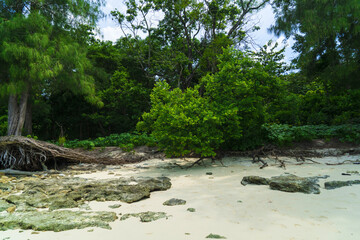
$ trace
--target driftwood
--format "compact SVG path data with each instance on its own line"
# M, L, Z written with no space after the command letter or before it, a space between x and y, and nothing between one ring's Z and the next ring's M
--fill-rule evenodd
M10 169L30 171L36 171L40 170L47 171L48 167L57 168L57 166L66 163L99 163L102 161L106 161L106 159L95 159L94 157L78 152L74 150L62 147L46 142L24 137L16 136L7 136L3 137L0 137L0 169Z

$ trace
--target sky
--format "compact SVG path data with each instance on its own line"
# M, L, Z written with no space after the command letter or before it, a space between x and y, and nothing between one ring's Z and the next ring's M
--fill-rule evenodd
M292 51L291 47L294 43L293 39L286 40L284 36L277 37L273 34L268 32L268 28L275 23L275 19L270 4L263 9L255 16L253 18L255 22L258 22L258 26L260 26L260 30L256 31L250 35L257 44L257 45L262 46L266 44L270 39L274 42L278 42L280 48L286 45L285 57L284 61L289 63L297 54ZM103 7L103 10L106 15L106 17L99 22L99 25L101 33L99 38L103 40L109 40L114 42L122 36L122 32L117 24L110 15L110 11L117 9L122 12L125 12L125 7L122 0L107 0L106 6ZM258 50L256 46L254 46L254 50Z

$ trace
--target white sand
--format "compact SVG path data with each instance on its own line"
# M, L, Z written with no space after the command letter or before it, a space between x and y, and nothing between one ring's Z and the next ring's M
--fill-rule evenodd
M211 233L220 235L232 240L273 239L279 240L286 239L316 239L337 240L360 239L360 185L330 190L323 189L323 182L334 180L349 180L360 179L360 175L344 176L340 174L349 171L360 171L360 165L350 164L335 166L330 166L323 164L305 164L300 166L288 163L285 170L273 165L260 170L258 164L252 164L249 159L234 158L223 161L228 167L207 163L209 167L202 167L196 166L188 170L159 168L159 166L168 166L173 160L153 160L120 168L108 166L108 170L88 175L81 175L81 177L102 178L150 176L166 176L171 178L172 188L167 191L153 192L150 198L131 204L121 203L121 207L117 209L111 209L107 206L120 202L90 202L91 210L102 210L125 214L149 211L163 211L172 216L167 219L162 219L149 223L141 223L138 218L133 218L123 221L117 220L111 224L112 230L93 228L60 232L41 232L37 234L30 234L34 231L22 231L16 230L0 232L0 239L15 239L24 240L28 239L65 240L69 239L80 240L124 240L196 240L203 239ZM240 182L243 176L254 175L266 177L277 176L286 172L304 177L311 176L331 175L328 179L320 179L321 194L286 193L278 191L270 190L268 186L242 186ZM180 198L187 201L187 205L177 206L163 206L162 203L171 198ZM340 158L331 157L313 160L324 162L360 159L360 156L345 156ZM195 208L196 212L188 212L186 208ZM107 174L112 171L117 176ZM205 174L212 171L211 176ZM138 167L150 167L145 169Z

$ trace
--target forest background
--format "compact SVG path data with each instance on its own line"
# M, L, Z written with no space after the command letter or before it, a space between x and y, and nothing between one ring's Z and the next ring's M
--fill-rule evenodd
M96 39L96 24L103 15L100 10L105 3L101 0L1 0L0 8L0 135L26 135L63 144L70 147L87 147L118 145L126 149L143 144L156 145L173 157L193 153L205 156L215 156L217 150L244 150L253 149L268 143L282 145L297 141L320 138L354 142L360 142L360 4L358 0L321 1L303 0L219 0L164 0L125 0L126 11L114 10L111 14L124 34L115 43ZM276 44L270 42L257 51L251 51L249 33L262 27L249 24L248 19L269 4L273 7L276 21L270 30L278 35L283 34L288 38L294 37L295 41L293 48L298 54L290 66L284 62L284 49L278 49ZM151 18L154 14L161 17L155 19Z

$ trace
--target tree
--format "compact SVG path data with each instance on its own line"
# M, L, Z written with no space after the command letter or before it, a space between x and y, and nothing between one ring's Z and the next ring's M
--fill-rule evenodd
M83 25L93 26L100 15L99 6L103 4L101 0L94 1L84 0L75 1L68 0L64 1L20 0L11 1L3 0L0 8L1 12L0 33L1 44L0 49L0 61L1 65L0 76L0 81L1 94L8 94L8 135L21 135L25 121L31 121L31 109L29 103L29 97L35 93L49 94L53 88L68 87L76 92L84 94L89 101L101 105L99 100L95 95L93 84L93 78L86 73L91 63L87 60L85 48L70 36L79 31Z
M296 41L294 48L299 54L295 61L301 70L310 80L318 79L323 83L327 94L331 91L337 92L341 90L356 88L360 88L360 64L360 27L359 23L360 15L360 5L358 0L317 1L309 0L275 0L273 4L277 18L276 23L271 29L277 34L285 34L287 37L294 36Z
M244 26L247 22L247 17L265 6L268 0L243 0L237 1L221 0L201 1L183 0L179 1L169 0L164 1L154 0L126 0L127 10L126 15L118 11L111 12L118 21L121 29L128 40L127 42L145 71L149 76L165 80L173 86L185 89L198 83L201 78L208 72L216 73L217 59L216 54L221 54L223 48L241 43L245 37ZM156 22L151 21L153 12L164 17ZM145 38L139 37L142 31Z
M243 150L253 148L262 144L261 126L265 120L266 109L276 96L279 88L279 78L274 74L267 72L263 66L242 52L229 48L219 58L218 73L210 74L201 79L200 83L193 88L188 88L183 91L178 88L171 90L170 85L165 82L158 82L151 95L151 108L148 113L144 113L142 121L138 123L138 130L143 130L153 134L158 141L159 145L168 155L179 156L195 153L204 157L214 157L218 149L229 150Z

